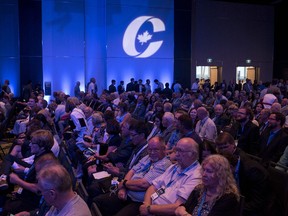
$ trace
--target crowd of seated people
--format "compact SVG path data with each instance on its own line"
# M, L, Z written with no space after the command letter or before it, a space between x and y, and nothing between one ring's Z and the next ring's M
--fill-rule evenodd
M228 215L241 215L248 216L267 215L271 211L268 198L272 193L269 182L271 178L267 168L271 162L278 164L278 168L282 173L283 167L288 166L288 149L287 144L288 112L287 85L281 80L274 80L270 83L253 83L248 78L242 86L231 82L212 86L208 80L199 80L193 85L193 89L183 89L177 81L170 89L169 84L163 85L159 80L153 80L157 86L155 92L151 91L150 79L143 84L132 79L125 88L123 81L117 88L115 79L109 91L105 89L101 94L97 89L96 80L92 78L86 93L77 90L73 96L67 95L63 92L54 92L52 100L48 103L45 99L42 91L31 92L26 103L2 93L0 111L0 125L14 141L9 153L2 157L0 169L0 206L3 215L11 214L22 215L36 215L37 210L49 215L80 215L90 215L89 208L96 204L103 215L199 215L203 216ZM70 176L57 158L62 147L66 150L77 179L83 183L89 197L85 201L74 192ZM47 165L40 159L48 154L53 156L47 157ZM58 176L53 182L53 175ZM100 174L106 175L99 179Z

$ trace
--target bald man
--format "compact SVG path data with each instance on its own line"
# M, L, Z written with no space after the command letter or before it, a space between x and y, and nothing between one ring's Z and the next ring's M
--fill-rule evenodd
M201 166L198 161L199 155L199 147L197 143L191 138L181 138L177 143L175 148L177 164L171 166L160 176L153 181L151 186L147 190L145 196L144 201L139 210L141 215L173 215L176 208L180 205L186 201L189 195L193 191L194 187L201 183Z
M196 125L195 130L195 131L199 136L202 140L205 139L212 141L213 141L216 139L217 135L217 129L215 124L211 118L209 118L209 116L208 112L205 107L201 107L197 109L197 116L199 120Z

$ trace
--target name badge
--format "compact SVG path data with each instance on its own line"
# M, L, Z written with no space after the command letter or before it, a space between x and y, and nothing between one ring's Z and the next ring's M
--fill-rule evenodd
M151 195L151 199L154 201L155 200L160 196L165 193L165 189L166 188L162 187L160 188L156 191L156 192Z
M21 188L20 186L17 191L18 194L21 194L23 190L22 186Z

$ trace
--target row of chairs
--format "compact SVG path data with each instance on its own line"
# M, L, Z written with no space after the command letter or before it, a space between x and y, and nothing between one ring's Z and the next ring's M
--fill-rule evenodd
M269 203L267 207L267 215L287 216L288 214L288 167L282 166L281 165L274 162L271 162L264 164L261 163L261 158L252 155L248 155L250 159L254 160L258 162L264 166L268 172L269 176L269 187L272 194L270 195L269 199Z
M89 195L81 179L77 179L76 174L76 172L72 165L72 163L70 159L64 146L62 146L60 147L60 151L58 157L58 158L61 164L66 168L69 173L72 180L73 188L74 192L75 190L79 196L87 203L88 203ZM99 209L95 203L93 203L90 209L91 211L92 216L102 216L102 215Z

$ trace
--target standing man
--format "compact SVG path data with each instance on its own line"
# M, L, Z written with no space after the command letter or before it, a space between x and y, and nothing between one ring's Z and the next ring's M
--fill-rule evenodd
M125 93L124 81L120 81L120 83L117 87L117 90L119 95L123 93L124 91Z
M145 87L142 82L142 79L139 79L137 84L135 86L135 91L141 93L145 93L146 89L145 91Z
M115 84L116 86L116 82L113 78L111 81L111 85L109 87L109 92L110 94L116 92L116 88Z
M75 86L74 89L74 96L78 98L79 100L80 96L80 81L77 81Z
M135 82L134 78L131 78L129 83L127 84L126 88L126 92L133 91L135 91Z
M196 93L199 89L199 78L197 78L196 77L195 82L192 83L192 87L191 88L192 92Z
M156 87L154 91L156 92L154 93L159 93L160 94L164 88L164 86L162 82L161 82L157 79L155 79L154 82L156 85Z
M95 78L91 78L89 83L87 87L87 91L88 95L96 95L98 90L96 82L96 79Z
M151 93L152 93L152 91L150 83L150 79L146 79L145 88L145 95L147 95Z
M8 96L11 92L12 93L9 84L10 86L10 81L9 80L5 80L3 86L2 87L2 91L4 91Z

